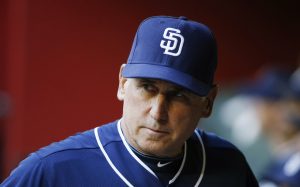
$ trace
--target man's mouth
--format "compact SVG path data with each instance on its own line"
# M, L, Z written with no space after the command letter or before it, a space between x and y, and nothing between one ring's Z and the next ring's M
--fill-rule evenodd
M156 134L154 133L159 134L168 134L168 131L159 129L150 128L146 127L145 129L146 129L151 133L153 133Z

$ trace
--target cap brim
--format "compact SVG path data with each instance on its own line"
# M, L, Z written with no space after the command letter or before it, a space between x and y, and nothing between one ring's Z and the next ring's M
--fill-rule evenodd
M199 81L191 76L181 72L165 66L154 65L150 64L126 64L122 72L122 76L126 78L149 78L158 79L170 82L180 86L189 90L201 96L206 96L209 92L211 88L212 87L208 85Z

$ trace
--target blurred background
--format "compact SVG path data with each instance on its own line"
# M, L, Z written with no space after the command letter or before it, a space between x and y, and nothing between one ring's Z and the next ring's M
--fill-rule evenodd
M31 152L54 141L58 141L77 132L83 131L119 118L122 110L122 104L116 98L119 68L121 64L126 62L137 27L142 20L153 15L162 15L185 16L191 19L205 23L214 31L218 42L219 62L216 78L220 93L217 98L213 115L208 119L203 120L199 127L216 133L237 145L245 154L256 176L261 178L270 163L283 148L277 146L296 133L298 126L287 130L287 135L277 135L276 132L283 132L288 126L278 124L278 129L272 130L277 122L287 120L286 115L282 117L283 111L293 111L293 123L298 120L294 103L294 89L300 82L291 84L295 79L296 70L300 63L300 20L299 3L295 1L276 1L272 0L258 1L201 1L197 0L175 1L165 0L137 1L61 0L0 0L0 182L4 179L15 166ZM283 86L277 87L281 80ZM270 114L273 108L275 113ZM277 70L281 72L278 77Z

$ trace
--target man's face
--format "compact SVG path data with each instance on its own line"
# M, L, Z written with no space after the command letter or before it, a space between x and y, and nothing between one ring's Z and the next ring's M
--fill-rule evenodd
M182 147L185 141L190 137L197 125L200 118L209 116L211 109L212 102L216 94L210 94L214 96L202 97L198 96L175 85L164 81L152 79L129 79L120 77L120 82L118 94L118 98L124 101L123 106L123 119L121 125L122 130L128 143L144 154L161 157L172 157L177 155L182 151Z

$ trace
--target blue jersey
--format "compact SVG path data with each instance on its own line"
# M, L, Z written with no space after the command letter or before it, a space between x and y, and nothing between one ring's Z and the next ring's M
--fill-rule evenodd
M70 137L60 142L54 143L31 154L24 160L19 165L0 186L7 187L89 187L112 186L142 186L157 187L166 186L153 170L137 157L125 140L119 125L121 124L116 121L88 131ZM254 187L258 186L257 182L244 157L240 151L231 144L224 140L212 134L196 129L194 133L186 142L184 148L185 152L179 168L175 175L169 182L167 186L233 187Z

